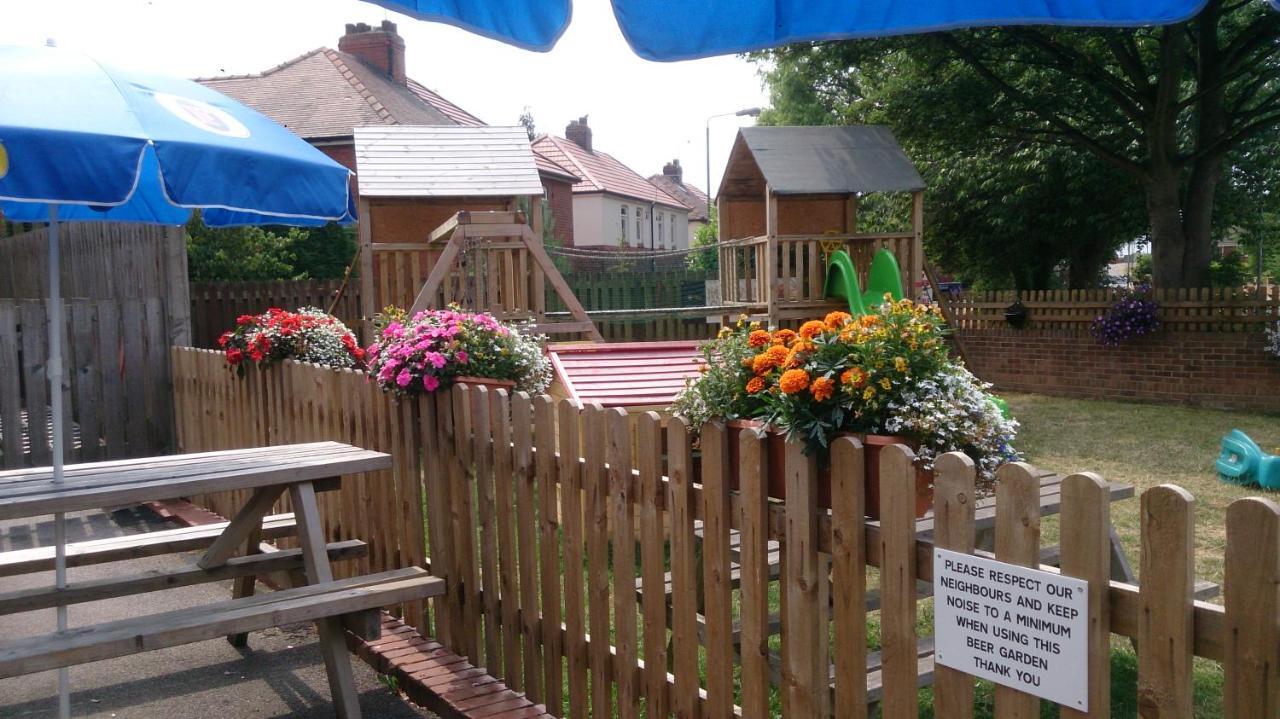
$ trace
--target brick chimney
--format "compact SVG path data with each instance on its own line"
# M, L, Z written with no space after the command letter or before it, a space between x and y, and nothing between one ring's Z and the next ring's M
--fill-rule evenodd
M588 116L584 115L577 120L572 120L566 128L565 133L565 137L589 152L593 152L592 145L592 132L588 125Z
M682 176L682 168L678 159L673 159L673 161L664 165L663 170L663 175L672 180L679 185L683 185Z
M345 35L340 38L338 49L342 52L356 56L365 64L381 73L392 81L402 85L406 84L405 57L405 44L402 38L398 35L395 23L384 19L379 28L374 28L365 23L349 24L345 26Z

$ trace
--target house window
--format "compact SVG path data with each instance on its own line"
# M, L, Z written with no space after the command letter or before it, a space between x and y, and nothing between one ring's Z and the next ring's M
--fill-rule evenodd
M620 212L620 238L623 243L626 243L628 239L628 206L622 205Z
M636 241L637 246L643 246L643 208L638 205L635 209Z
M665 248L665 229L664 225L665 221L665 213L657 213L657 248Z

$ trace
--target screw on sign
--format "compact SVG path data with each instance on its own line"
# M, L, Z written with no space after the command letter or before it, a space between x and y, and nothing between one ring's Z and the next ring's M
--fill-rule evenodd
M936 660L939 664L1073 708L1088 711L1087 669L1087 581L941 549L935 549L936 592L935 597Z

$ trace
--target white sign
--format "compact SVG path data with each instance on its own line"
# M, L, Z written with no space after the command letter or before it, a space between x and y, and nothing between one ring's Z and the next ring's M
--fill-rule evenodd
M937 548L934 552L936 663L1087 713L1088 709L1087 651L1088 602L1087 581Z

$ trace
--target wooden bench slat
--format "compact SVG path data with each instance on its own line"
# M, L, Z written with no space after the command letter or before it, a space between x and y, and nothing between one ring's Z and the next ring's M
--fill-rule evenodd
M85 541L67 545L67 567L74 567L167 554L204 549L211 545L227 526L228 521L210 524ZM54 546L43 546L0 553L0 577L54 569ZM293 514L278 514L264 518L262 533L263 539L276 539L295 534L296 524Z
M206 452L136 458L71 464L64 467L64 477L140 470L158 465L180 467L223 462L238 458L268 458L290 452L295 449L304 452L324 452L352 446L326 440L322 442L235 449ZM52 479L52 468L48 466L0 471L0 484L16 481Z
M301 550L296 548L264 554L257 554L230 558L226 564L209 570L202 569L194 564L171 570L154 570L133 574L88 581L70 583L62 590L51 587L22 590L0 594L0 615L9 614L150 592L241 577L302 570L303 566ZM327 550L330 561L343 561L367 556L367 545L358 539L327 544Z
M215 492L310 481L341 475L388 469L391 465L391 456L379 452L360 450L338 460L324 456L292 459L285 463L273 463L266 467L213 472L201 475L172 477L134 483L94 484L73 486L55 485L50 481L24 483L22 490L0 490L0 519L7 519L138 503Z
M374 609L384 606L441 595L445 590L444 580L433 577L417 566L383 573L285 590L213 604L100 624L0 645L0 678L36 672L277 626Z

